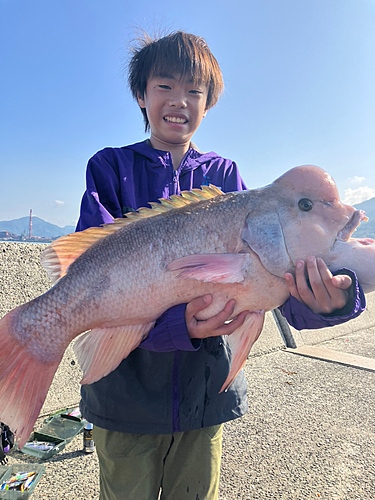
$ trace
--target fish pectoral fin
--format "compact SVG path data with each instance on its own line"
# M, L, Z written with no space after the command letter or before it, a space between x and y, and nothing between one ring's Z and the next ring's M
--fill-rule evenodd
M250 312L247 316L243 324L232 333L227 339L232 355L232 362L230 371L226 380L221 388L220 393L227 390L232 383L239 372L244 365L252 347L258 338L262 330L265 316L264 310L259 310L261 311Z
M251 250L257 254L262 264L270 273L280 277L284 276L285 272L294 265L289 255L279 216L276 212L263 213L259 213L254 209L254 213L250 213L246 220L246 225L241 234L243 240L247 243Z
M73 348L83 372L83 377L80 384L90 384L96 382L110 373L134 350L147 335L154 324L154 322L141 325L133 325L105 328L96 328L80 336L76 341Z
M235 283L244 281L245 277L244 272L249 262L250 257L248 253L225 254L213 254L199 254L189 255L175 260L166 266L167 271L177 271L176 277L181 278L190 278L206 282L211 282L224 284L227 283Z

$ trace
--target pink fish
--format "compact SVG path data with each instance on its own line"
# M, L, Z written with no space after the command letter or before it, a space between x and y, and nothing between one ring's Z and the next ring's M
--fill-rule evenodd
M233 317L243 310L251 311L246 322L225 340L232 353L232 366L222 390L230 385L245 362L252 346L261 332L265 313L287 301L288 291L283 276L286 271L293 272L295 262L312 254L322 258L333 271L345 266L355 271L365 292L375 290L375 241L370 239L352 239L352 234L359 223L366 218L364 213L341 203L336 185L329 174L316 166L304 166L292 169L268 186L255 190L223 194L213 185L164 200L114 223L66 236L56 241L45 251L42 262L55 284L48 292L13 310L0 320L0 419L16 430L21 448L27 440L44 401L54 375L66 348L73 339L85 331L75 344L75 351L83 371L82 383L90 384L107 375L145 338L159 316L168 308L206 294L212 294L213 302L197 319L204 319L221 311L230 297L237 301Z

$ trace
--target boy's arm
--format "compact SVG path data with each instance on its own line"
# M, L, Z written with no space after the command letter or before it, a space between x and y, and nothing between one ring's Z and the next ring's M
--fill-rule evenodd
M247 188L245 184L240 175L239 170L235 162L231 162L226 169L222 189L225 193L246 190Z
M210 304L210 296L206 296L195 299L188 304L177 305L166 311L158 320L146 339L138 346L145 349L161 352L177 350L188 350L193 351L199 349L202 337L218 335L227 335L233 332L245 319L247 311L242 312L237 318L228 325L224 322L232 315L234 304L228 303L225 309L215 317L203 322L196 322L193 314ZM360 315L365 309L365 297L354 272L343 268L333 275L348 275L352 281L350 287L346 289L348 296L347 302L342 308L326 314L315 313L309 307L292 296L279 308L281 312L292 326L298 330L307 329L317 329L341 324ZM201 338L191 338L193 330ZM208 335L201 333L200 329L209 331ZM208 322L213 322L212 328L208 328ZM203 303L205 297L208 303Z
M211 317L205 320L197 320L195 316L201 311L210 305L213 297L209 294L193 299L187 304L178 305L166 311L157 321L147 338L141 343L139 347L150 350L161 352L177 350L195 350L199 349L202 339L216 336L229 335L242 325L249 311L242 311L238 316L228 323L227 322L232 316L235 306L235 300L229 300L222 311Z
M187 304L180 304L165 311L157 320L154 327L150 331L147 337L143 340L139 346L141 348L157 352L168 352L176 350L194 351L199 349L202 341L190 338L186 325L185 314Z

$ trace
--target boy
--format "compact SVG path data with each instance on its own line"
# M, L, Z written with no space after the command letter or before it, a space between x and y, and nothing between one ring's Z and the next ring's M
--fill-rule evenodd
M146 339L109 375L96 383L82 387L81 412L94 426L94 436L100 464L101 500L135 499L156 500L161 488L161 499L217 499L220 466L222 423L241 416L247 411L246 384L243 372L239 374L227 392L219 394L220 384L228 375L229 365L225 336L230 334L246 319L246 310L229 324L225 323L235 308L231 299L220 313L205 321L195 321L195 315L210 304L211 296L206 296L172 308L160 317ZM203 39L183 32L177 32L154 41L146 37L141 48L135 51L129 66L129 82L131 90L141 109L145 122L145 128L152 133L149 140L122 148L105 148L90 159L87 172L87 188L83 198L77 231L105 223L158 199L209 183L219 186L225 192L246 189L235 163L212 152L202 154L190 140L209 109L215 105L223 88L220 67ZM301 262L296 270L296 280L289 273L285 278L292 296L282 309L294 326L304 328L310 324L315 328L340 323L358 315L362 310L359 299L363 297L354 274L332 277L323 262L312 257L305 262L314 293L308 286L304 276L305 264ZM350 291L355 297L350 301L348 291L353 279ZM334 312L332 317L318 314Z

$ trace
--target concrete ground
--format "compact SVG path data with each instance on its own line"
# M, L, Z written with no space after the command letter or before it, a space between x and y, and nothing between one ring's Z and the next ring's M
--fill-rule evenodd
M219 500L306 499L348 499L375 500L375 414L374 397L375 375L375 293L368 295L368 310L357 319L342 326L317 331L299 332L287 330L287 342L293 342L296 348L287 350L271 313L267 314L266 325L245 367L248 383L249 411L246 416L225 425ZM61 452L43 463L46 470L32 496L33 500L97 499L99 494L98 477L98 465L96 453L86 454L82 452L83 437L81 433ZM38 260L42 245L29 246L0 243L0 316L16 305L42 293L49 285L38 266ZM36 427L41 427L46 416L57 409L78 404L80 371L75 361L73 351L69 348L56 375ZM34 462L33 458L13 450L9 455L9 465ZM313 347L308 356L299 354L299 348ZM34 289L30 290L24 283L32 281ZM363 358L369 362L363 370ZM344 357L343 353L353 357Z

